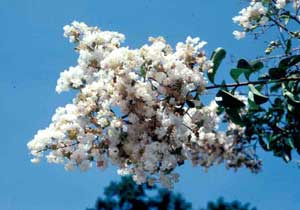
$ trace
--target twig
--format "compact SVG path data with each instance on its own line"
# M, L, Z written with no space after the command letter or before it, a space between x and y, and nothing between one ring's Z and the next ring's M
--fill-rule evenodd
M278 83L288 81L300 81L300 77L296 77L292 78L282 78L275 80L268 80L252 81L239 83L225 84L219 84L208 86L207 85L206 89L214 89L224 87L235 87L246 86L250 84L254 84L253 85L257 84L261 84Z

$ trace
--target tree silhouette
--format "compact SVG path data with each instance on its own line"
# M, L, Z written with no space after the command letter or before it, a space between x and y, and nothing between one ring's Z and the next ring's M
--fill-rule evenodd
M223 198L219 198L216 202L210 202L208 203L206 208L200 210L256 210L258 209L254 207L250 209L250 205L249 203L243 204L241 202L237 201L229 202L225 202Z
M100 198L97 200L96 207L88 210L145 210L149 209L162 210L168 209L173 210L187 210L191 209L192 205L188 202L179 194L177 194L165 189L159 188L156 185L152 186L146 184L140 185L136 184L131 177L127 176L122 178L120 182L111 182L109 186L104 189L104 198Z
M141 185L137 185L130 176L126 176L121 178L121 182L111 182L104 190L104 197L99 197L94 208L86 209L89 210L192 210L192 204L185 199L181 194L170 191L164 188L160 188L156 185L152 186L145 184ZM216 202L209 202L206 208L200 210L258 210L255 208L250 208L250 203L242 204L238 201L229 202L225 202L223 198L219 198Z

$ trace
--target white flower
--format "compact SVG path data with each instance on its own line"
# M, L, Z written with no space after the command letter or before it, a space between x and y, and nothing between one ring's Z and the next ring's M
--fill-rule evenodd
M40 158L33 158L32 157L31 162L35 164L40 163Z
M78 67L70 67L70 69L65 71L60 74L60 77L57 82L56 91L59 93L69 90L71 88L79 88L83 83L84 78L84 74L83 70L80 67L76 66Z
M238 40L242 39L246 36L246 32L242 32L235 30L233 33L234 37Z
M95 27L90 27L83 23L74 22L69 26L64 26L64 35L77 44L76 49L79 53L78 64L61 73L56 86L56 92L72 90L78 91L72 102L64 107L57 108L48 127L39 131L27 145L34 158L30 161L37 164L44 155L49 163L64 164L65 170L70 171L78 167L83 172L95 165L104 170L109 162L119 168L118 173L122 175L129 174L133 175L133 179L139 184L147 182L152 183L157 181L168 187L172 187L179 177L172 173L180 164L186 161L191 161L193 165L199 165L207 168L216 164L229 162L231 167L240 167L244 164L252 170L251 165L244 157L253 157L247 160L254 164L258 163L253 152L241 149L237 155L234 147L242 148L237 139L242 137L243 129L230 123L226 134L216 130L220 120L217 114L217 105L214 101L206 106L191 93L198 89L201 96L204 92L207 81L205 72L212 68L212 62L208 60L203 49L206 43L198 38L187 37L186 41L177 44L175 51L162 37L150 39L151 44L138 49L120 46L126 36L116 32L103 31ZM259 3L252 3L251 7L241 13L241 17L237 18L240 24L252 25L255 21L263 25L265 10ZM242 32L235 32L240 39L246 34Z
M80 170L82 171L86 171L92 167L92 164L90 160L83 160L79 165Z
M275 5L277 9L283 9L286 5L287 4L286 0L276 0L276 4Z
M66 171L71 171L75 169L76 165L76 163L71 161L68 161L65 165L65 167L64 167Z
M248 7L243 9L238 13L241 15L233 17L233 22L238 24L244 28L244 29L249 30L253 29L257 26L262 26L266 24L267 17L265 16L267 12L267 8L260 2L252 1ZM263 21L260 20L263 19Z
M299 9L300 5L300 4L299 0L293 0L293 7L295 10ZM299 17L298 18L299 20Z

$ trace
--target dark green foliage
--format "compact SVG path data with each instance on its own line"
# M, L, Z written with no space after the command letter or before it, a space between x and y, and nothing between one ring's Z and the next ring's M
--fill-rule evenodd
M254 102L257 105L259 105L267 102L269 99L268 97L260 93L256 87L254 85L250 84L249 83L249 87L250 91L248 96L250 100Z
M288 55L279 60L276 66L265 70L255 81L249 81L249 78L252 73L262 69L265 66L259 62L249 62L244 59L239 60L236 69L232 69L230 73L233 80L235 80L237 84L226 86L225 82L222 83L221 87L216 95L216 101L220 107L219 110L224 111L228 119L237 124L245 127L244 141L253 142L254 149L258 143L266 151L272 151L274 155L280 157L286 162L292 161L292 151L296 150L300 155L300 69L298 65L300 61L300 55ZM233 94L238 88L242 88L248 84L248 106L246 109L244 103ZM240 81L240 77L243 73L248 82ZM288 47L292 43L288 42ZM227 87L232 87L231 91Z
M192 210L192 205L188 202L179 194L174 193L165 189L158 188L156 185L152 187L146 184L138 185L133 181L131 177L122 177L121 181L117 183L113 181L104 191L104 198L99 198L96 204L96 208L88 210L154 210Z
M260 70L264 67L264 64L260 61L254 61L249 63L248 61L244 59L240 59L238 62L237 67L233 69L231 69L230 74L233 80L237 82L239 81L239 79L240 75L244 74L245 77L248 81L250 78L251 74L252 74Z
M200 210L258 210L255 208L254 207L250 209L250 205L249 203L242 205L239 201L227 202L224 201L223 198L219 198L217 202L209 202L206 208Z
M230 74L233 80L237 82L239 81L239 78L243 73L248 80L249 78L248 74L249 70L250 69L237 68L233 68L235 69L231 69Z
M242 125L243 123L242 119L239 113L241 108L245 107L245 104L240 100L232 94L224 90L220 89L216 96L219 98L216 101L217 104L224 109L231 121L237 124Z
M300 94L298 81L283 81L278 88L283 93L272 99L270 103L263 109L259 111L252 107L250 107L244 119L247 123L246 129L249 131L248 134L249 139L258 141L264 150L273 152L275 156L282 157L285 162L289 162L292 158L291 153L293 149L300 151L299 143L300 131L300 107L299 94ZM259 105L260 101L255 103Z
M122 177L121 182L111 182L109 186L104 189L104 197L97 200L96 207L88 210L192 210L192 205L183 198L181 194L175 193L171 191L157 187L156 185L151 187L151 186L145 184L141 185L137 185L130 176ZM249 208L249 204L242 205L240 202L236 201L229 203L220 198L217 202L209 202L206 208L200 210L258 210L255 208Z
M218 105L222 106L226 108L231 107L239 109L240 108L245 107L245 104L240 100L236 97L230 93L224 90L220 90L217 94L216 96L221 98L223 100L217 100Z
M211 80L209 81L213 83L216 81L214 81L216 73L218 69L221 64L221 63L226 56L226 51L222 48L217 48L213 53L211 57L211 59L213 63L213 67L212 71L208 72L208 79Z

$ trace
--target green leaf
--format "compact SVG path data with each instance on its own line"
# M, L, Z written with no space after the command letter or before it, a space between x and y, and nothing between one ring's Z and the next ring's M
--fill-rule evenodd
M235 69L231 69L230 74L232 78L234 81L238 82L238 80L241 74L243 74L247 71L249 71L248 69L236 68Z
M292 57L289 63L289 67L291 67L295 65L300 62L300 55L296 55Z
M270 144L274 144L281 138L281 134L271 134L273 135L269 136L269 140L268 138Z
M258 79L259 80L266 80L270 79L270 76L267 74L263 74L259 76Z
M216 103L221 106L231 108L240 108L245 107L245 104L240 100L236 97L230 93L224 90L219 90L219 91L216 96L219 98L216 98Z
M285 95L288 99L288 101L291 105L299 107L300 105L300 100L297 100L294 94L289 91L286 89L284 89L284 97Z
M289 66L289 64L292 58L292 56L287 58L282 59L279 63L278 68L283 70L287 70Z
M281 88L281 84L280 83L276 83L273 85L271 85L270 90L270 92L279 92L277 91Z
M269 70L269 74L272 80L273 79L279 79L285 76L286 70L287 69L281 68L270 68Z
M285 138L285 144L289 146L289 147L294 149L295 147L294 142L293 144L293 139L291 138Z
M264 66L264 64L260 61L257 60L250 63L244 59L240 59L238 62L237 67L237 69L242 69L239 71L243 71L244 74L246 79L249 80L251 74L262 69Z
M266 103L267 102L269 98L266 96L262 94L256 89L254 85L250 84L249 83L249 87L251 92L249 92L249 99L255 102L255 103L259 105L260 104Z
M288 68L293 66L300 62L300 55L295 55L282 59L279 63L278 69L279 68L283 70L287 70Z
M250 65L252 66L252 70L255 71L261 70L264 66L264 64L260 61L253 61L255 62L251 62Z
M223 107L219 106L217 108L217 114L220 115L224 112L225 109Z
M241 59L238 61L237 68L248 69L250 69L251 71L252 68L248 61L244 59Z
M259 143L264 150L266 151L270 151L271 150L269 144L265 142L262 136L263 135L259 135L258 139Z
M235 108L226 108L225 111L228 116L233 123L243 126L244 124L244 123L239 113L239 109Z
M142 65L140 69L140 73L142 77L145 77L146 75L146 69L144 65Z
M291 43L292 45L291 39L290 37L287 41L286 46L285 54L289 54L291 49Z
M286 85L287 84L282 83L283 95L288 99L288 103L293 106L298 107L300 106L300 101L299 97L295 96L292 92L289 91Z
M280 18L282 18L284 21L285 25L287 25L290 19L290 16L286 15L281 15Z
M262 2L265 4L269 3L271 1L269 0L263 0Z
M291 149L284 149L282 152L282 156L283 160L287 163L291 161L292 157L291 156Z
M283 107L283 103L282 105L283 102L281 98L277 97L276 97L274 101L274 105L281 107Z
M226 56L226 51L222 48L217 48L213 53L211 57L211 61L213 62L213 66L212 70L208 72L208 78L210 82L214 83L215 76L218 69L222 61Z
M289 104L287 105L288 111L293 112L295 111L293 110L295 110L293 105Z
M248 100L248 104L250 109L249 110L257 112L259 111L263 111L263 109L258 105L254 102L254 99L249 99L252 97L249 96ZM253 94L252 95L253 97Z
M225 90L223 91L228 91L228 88L226 86L226 82L224 79L221 83L221 85L220 89Z

